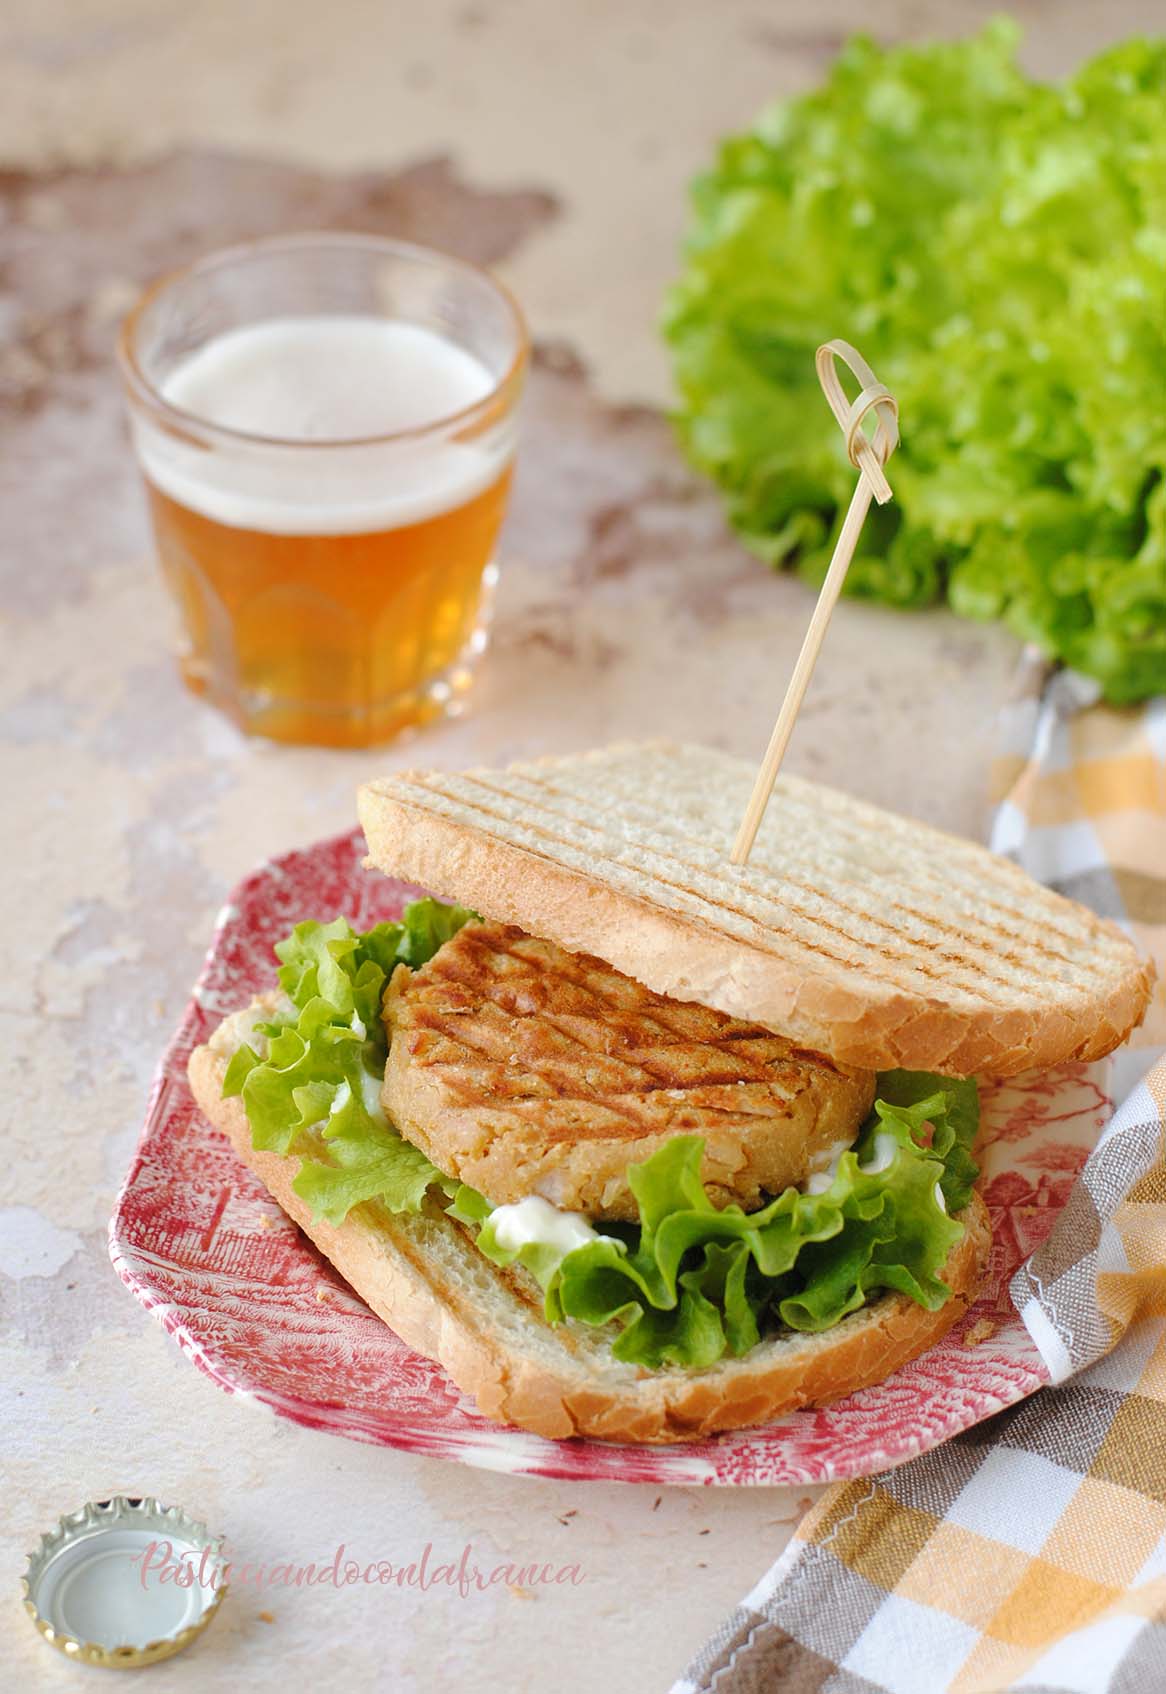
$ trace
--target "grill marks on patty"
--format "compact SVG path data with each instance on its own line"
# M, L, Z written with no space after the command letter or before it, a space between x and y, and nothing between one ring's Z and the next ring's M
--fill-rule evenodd
M424 1064L443 1066L451 1096L465 1103L477 1102L487 1079L498 1102L554 1101L561 1107L599 1102L623 1115L623 1131L630 1140L659 1128L659 1112L675 1119L680 1109L772 1116L774 1101L789 1102L805 1089L814 1070L837 1074L825 1058L800 1052L774 1033L705 1008L657 996L597 959L573 954L506 925L472 925L434 958L409 991L408 1050Z
M654 993L594 957L575 955L509 925L469 924L418 973L396 972L385 1006L391 1046L385 1102L404 1132L447 1171L479 1186L495 1204L533 1192L602 1217L636 1215L624 1172L672 1135L695 1132L706 1136L706 1173L717 1197L753 1201L765 1190L805 1176L814 1153L853 1133L870 1105L874 1078L806 1052L762 1026Z

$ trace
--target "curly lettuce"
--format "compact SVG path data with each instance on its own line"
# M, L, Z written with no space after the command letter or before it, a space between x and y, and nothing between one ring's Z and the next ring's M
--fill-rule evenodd
M427 898L407 905L399 923L383 923L359 935L342 916L329 923L302 922L276 948L279 984L291 1007L287 1014L256 1026L265 1041L264 1054L245 1043L231 1056L222 1093L241 1096L257 1149L297 1155L301 1162L292 1186L318 1216L339 1225L355 1205L374 1200L394 1212L417 1212L432 1187L452 1194L458 1185L442 1175L419 1149L403 1139L385 1117L378 1101L388 1049L380 1010L387 981L398 962L419 967L476 913Z
M1166 38L1130 41L1104 52L1059 86L1034 85L1015 64L1016 25L999 19L969 41L881 49L864 37L849 42L818 91L770 107L750 132L724 141L713 169L696 181L684 272L667 299L663 324L681 400L676 423L689 458L723 488L731 524L762 559L820 581L854 483L840 434L817 388L812 355L818 344L838 334L858 344L902 405L903 442L894 459L895 502L870 514L846 591L907 608L946 599L964 617L1003 620L1020 636L1099 680L1108 699L1126 703L1166 689Z
M548 1321L570 1317L593 1325L616 1324L615 1357L646 1366L709 1366L725 1355L745 1354L770 1326L817 1333L831 1328L881 1290L896 1290L930 1311L940 1308L952 1294L939 1273L965 1227L951 1215L967 1205L978 1170L972 1155L979 1115L975 1083L899 1071L880 1075L877 1104L853 1147L840 1157L829 1188L816 1195L789 1188L758 1212L713 1205L700 1179L701 1137L676 1137L628 1175L641 1214L638 1229L603 1226L614 1231L560 1256L540 1241L514 1249L502 1247L488 1215L483 1220L477 1244L496 1264L522 1263L541 1284Z

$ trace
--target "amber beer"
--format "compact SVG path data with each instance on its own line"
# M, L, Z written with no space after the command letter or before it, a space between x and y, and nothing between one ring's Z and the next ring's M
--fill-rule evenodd
M238 698L253 702L247 727L284 741L357 746L384 739L443 710L470 684L469 660L481 651L494 578L493 550L504 511L510 474L508 469L472 500L420 522L370 532L341 535L282 535L225 525L172 499L146 479L159 559L181 609L187 639L179 662L188 685L199 694L211 691L224 659L236 673Z
M179 609L183 633L180 661L185 680L251 731L281 740L344 746L366 745L456 706L483 646L500 528L510 486L515 395L498 378L513 373L514 357L487 336L496 369L469 345L464 320L456 339L441 326L363 312L279 314L223 328L157 374L154 406L130 405L160 563Z

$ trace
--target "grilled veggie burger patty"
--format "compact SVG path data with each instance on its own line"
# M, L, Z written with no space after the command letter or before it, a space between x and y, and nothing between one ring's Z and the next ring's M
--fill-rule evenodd
M672 1136L697 1133L706 1139L702 1177L718 1206L733 1200L746 1208L827 1166L841 1144L850 1144L872 1105L875 1075L834 1064L761 1026L655 993L596 958L571 953L509 925L471 922L417 972L398 965L387 990L384 1013L390 1041L382 1104L401 1132L445 1172L479 1190L496 1206L534 1195L597 1219L635 1220L637 1211L626 1168L647 1158Z

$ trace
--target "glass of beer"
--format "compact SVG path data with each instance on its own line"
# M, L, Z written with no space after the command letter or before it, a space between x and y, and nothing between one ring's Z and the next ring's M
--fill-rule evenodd
M283 741L362 747L457 708L486 640L497 538L508 495L528 343L522 316L509 294L482 270L434 251L385 238L321 233L262 241L220 252L162 280L142 298L123 326L120 351L134 442L145 480L158 556L180 614L182 672L188 684L251 732Z

